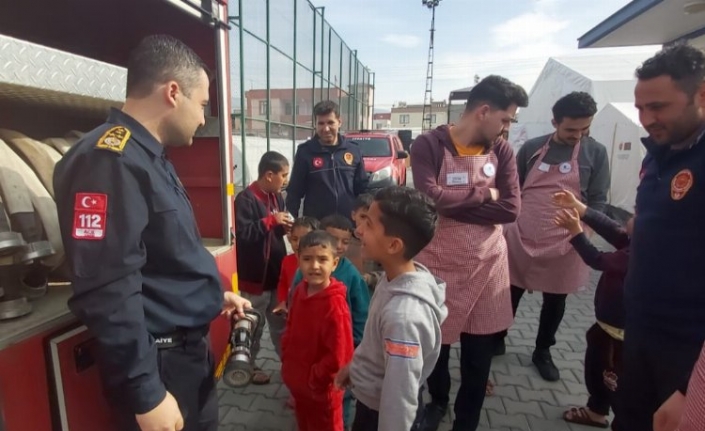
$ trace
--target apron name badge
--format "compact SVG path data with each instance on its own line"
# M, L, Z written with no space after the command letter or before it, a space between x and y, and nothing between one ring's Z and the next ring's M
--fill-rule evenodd
M487 177L491 177L495 175L495 167L492 163L488 163L483 166L483 172Z
M544 162L541 162L538 167L537 169L542 172L549 172L550 168L550 165Z
M447 179L446 181L448 185L465 185L469 184L469 176L467 172L461 173L451 173L447 174Z
M559 165L559 171L564 174L571 172L572 168L572 166L570 162L564 162Z

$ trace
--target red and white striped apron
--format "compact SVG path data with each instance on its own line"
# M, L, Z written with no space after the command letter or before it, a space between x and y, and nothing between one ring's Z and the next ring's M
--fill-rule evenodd
M441 216L435 235L430 244L415 258L427 267L431 273L446 282L446 305L448 309L448 317L441 326L443 344L451 344L459 341L461 332L473 334L490 334L506 330L513 322L506 246L501 225L480 225L463 223ZM496 155L492 153L475 156L453 156L449 149L444 149L444 159L437 181L443 189L460 190L476 187L495 187L495 173L498 163Z
M693 370L688 387L682 419L677 431L701 431L705 430L705 346L704 346L699 359L696 363Z
M557 165L550 165L543 163L551 138L550 136L545 145L531 157L539 157L527 175L522 190L521 211L516 222L505 227L505 235L509 252L510 279L512 284L527 290L558 294L568 294L575 293L586 286L590 271L570 243L571 236L566 229L555 225L554 217L558 208L552 201L553 194L564 189L571 191L578 198L581 194L578 158L580 143L575 145L570 161Z

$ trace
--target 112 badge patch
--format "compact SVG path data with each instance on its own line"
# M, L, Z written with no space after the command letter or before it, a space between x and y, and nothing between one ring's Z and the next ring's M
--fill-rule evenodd
M74 223L72 231L73 238L80 240L101 240L105 237L108 196L106 194L94 193L77 193L75 197L74 218Z

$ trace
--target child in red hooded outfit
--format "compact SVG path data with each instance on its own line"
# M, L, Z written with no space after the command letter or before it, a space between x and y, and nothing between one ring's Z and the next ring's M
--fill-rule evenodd
M342 401L344 392L333 385L336 374L352 359L353 349L351 318L346 297L347 288L340 282L330 277L338 262L336 255L336 239L324 231L312 231L302 238L299 245L299 266L304 279L296 288L290 305L286 328L282 341L282 378L295 400L295 412L299 431L343 431Z

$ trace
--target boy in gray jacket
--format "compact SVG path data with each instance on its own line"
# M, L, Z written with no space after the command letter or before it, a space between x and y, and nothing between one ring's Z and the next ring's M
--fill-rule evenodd
M444 305L445 283L431 275L426 268L411 259L432 240L436 228L437 212L428 198L417 190L400 187L390 187L380 191L357 229L364 257L380 263L385 271L374 292L362 341L355 351L352 362L336 376L336 385L340 387L350 386L358 401L352 431L409 431L413 425L419 403L419 390L433 369L440 352L441 342L440 325L448 314Z

